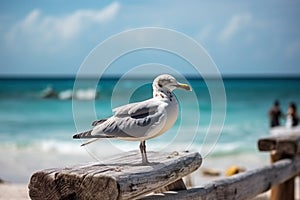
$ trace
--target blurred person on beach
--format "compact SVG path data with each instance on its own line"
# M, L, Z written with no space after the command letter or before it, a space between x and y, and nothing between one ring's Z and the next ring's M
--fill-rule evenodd
M297 112L297 107L295 103L293 102L292 101L289 105L287 113L286 123L286 127L289 128L297 126L299 122L299 118Z
M279 102L280 101L276 100L275 99L273 107L271 108L269 112L270 122L270 127L272 128L278 126L280 126L280 122L279 120L282 115L282 111L281 111Z

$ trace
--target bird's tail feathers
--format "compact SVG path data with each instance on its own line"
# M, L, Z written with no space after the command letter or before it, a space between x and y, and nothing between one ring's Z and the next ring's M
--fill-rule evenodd
M91 130L84 132L73 135L73 139L88 138L92 135L91 134L92 130Z
M76 134L73 136L74 139L78 139L83 138L81 139L87 138L91 138L92 136L91 134L92 130L90 130L88 131ZM90 140L89 140L81 145L82 146L84 146L94 142L102 138L95 138Z
M94 139L88 140L88 141L82 144L81 145L81 146L85 146L98 140L102 138L96 138Z

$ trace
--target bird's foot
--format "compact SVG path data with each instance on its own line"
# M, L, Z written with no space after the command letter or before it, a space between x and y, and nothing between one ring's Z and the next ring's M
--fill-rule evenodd
M145 165L143 166L149 165L147 166L156 165L160 163L158 162L150 162L146 159L147 160L142 159L142 161L140 165L142 166Z
M144 157L143 155L142 160L142 164L149 164L150 163L147 158L148 157Z

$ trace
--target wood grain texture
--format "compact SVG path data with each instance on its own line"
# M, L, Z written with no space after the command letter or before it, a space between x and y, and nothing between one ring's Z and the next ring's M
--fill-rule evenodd
M57 168L38 171L32 175L29 185L29 194L32 199L84 199L129 199L136 198L167 186L196 170L201 166L202 159L199 153L191 152L175 152L171 153L159 152L147 152L149 158L151 163L146 165L142 165L139 151L132 151L124 154L102 163L95 163L64 168Z
M152 200L156 199L167 200L175 200L179 199L186 200L214 200L216 199L229 200L233 199L238 200L250 199L268 190L273 186L283 182L289 179L294 176L300 172L300 157L298 156L293 159L287 159L281 160L269 166L253 170L250 170L224 179L218 180L199 188L195 188L183 191L172 192L168 192L161 194L152 195L141 198L144 200Z

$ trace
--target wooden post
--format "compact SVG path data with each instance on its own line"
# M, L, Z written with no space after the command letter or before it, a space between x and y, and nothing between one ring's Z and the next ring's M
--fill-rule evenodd
M29 185L29 194L32 200L41 199L49 199L53 200L70 199L129 199L134 199L164 187L168 189L184 189L181 178L196 170L201 164L202 160L200 154L196 152L175 152L171 153L157 152L147 152L150 164L141 164L140 152L136 151L132 151L124 154L103 163L96 163L92 164L75 166L61 169L50 169L37 172L32 175Z
M272 187L270 200L294 200L295 192L295 183L294 185L295 180L293 179L296 177L293 177L280 184L276 185ZM272 151L271 154L271 163L274 163L280 160L288 158L291 158L291 155L286 154L281 152L276 151Z
M274 163L280 160L285 159L293 159L300 154L300 133L294 133L292 134L288 134L277 136L271 136L267 138L260 139L258 142L258 146L259 150L264 151L270 151L271 153L271 163ZM271 195L271 200L279 200L283 199L288 200L294 200L295 198L295 177L291 177L291 178L282 183L279 184L273 187L272 186Z

